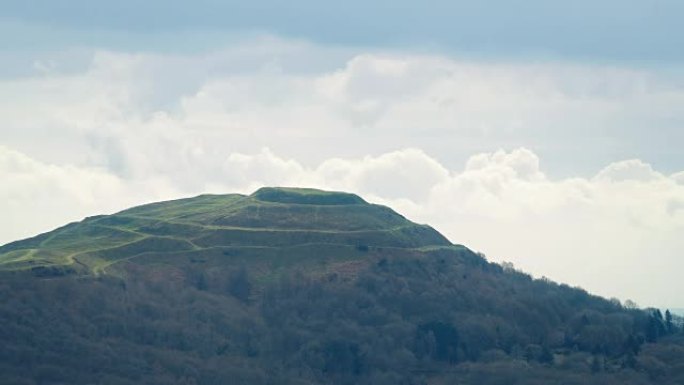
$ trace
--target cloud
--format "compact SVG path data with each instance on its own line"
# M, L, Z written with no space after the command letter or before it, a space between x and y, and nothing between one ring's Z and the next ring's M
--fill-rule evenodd
M684 185L684 172L678 172L680 173L675 173L671 175L671 179L672 179L678 183Z
M0 244L32 235L60 226L70 221L80 220L85 216L122 209L129 205L165 196L163 185L151 186L142 186L125 181L101 169L81 168L68 165L55 165L42 163L9 148L0 146L0 178L3 182L0 192L2 219L0 223Z
M252 155L237 153L230 154L223 165L222 179L224 179L223 186L233 186L237 189L247 188L246 193L250 193L258 187L266 185L276 186L299 185L298 180L301 180L305 171L304 167L294 160L281 158L272 153L268 148L264 148L259 153Z
M406 198L415 201L421 201L426 198L431 186L443 180L448 177L448 170L438 162L420 150L414 149L407 149L388 153L375 157L367 156L358 160L333 159L327 160L315 170L315 174L320 175L325 185L339 186L339 188L351 188L360 192L392 199Z
M530 151L524 148L514 150L510 153L500 150L493 154L485 153L474 156L469 159L466 165L466 171L477 172L485 172L489 170L495 172L501 171L512 176L523 179L532 180L542 179L544 177L539 168L539 159L537 155Z
M637 159L632 159L611 164L599 172L595 179L615 182L628 181L650 181L663 178L663 175L654 171L651 165L645 163Z
M332 157L355 157L402 148L420 148L452 166L462 162L473 153L499 148L530 147L543 156L553 155L553 162L564 171L587 173L613 160L634 157L658 159L668 167L665 171L676 171L678 143L684 141L684 133L679 128L684 121L680 107L684 101L684 79L675 73L622 67L550 62L528 63L495 63L432 55L320 47L303 42L264 37L236 43L220 51L184 55L95 51L84 71L38 73L33 77L0 80L3 143L44 161L106 167L124 177L180 167L165 155L155 161L157 147L186 154L198 150L219 164L226 152L255 152L265 147L311 165ZM50 135L57 143L38 143L32 138Z

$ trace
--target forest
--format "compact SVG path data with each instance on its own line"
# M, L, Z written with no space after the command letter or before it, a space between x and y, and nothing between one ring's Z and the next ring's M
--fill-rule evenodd
M505 269L470 252L453 253L435 252L417 257L379 258L352 276L334 273L321 277L295 271L260 287L254 287L248 267L240 266L216 275L197 270L184 277L75 278L68 276L30 278L18 273L5 276L0 285L0 369L3 384L320 384L612 384L680 384L684 382L684 336L679 319L667 312L626 308L618 302L591 296L583 290L536 279L511 269Z

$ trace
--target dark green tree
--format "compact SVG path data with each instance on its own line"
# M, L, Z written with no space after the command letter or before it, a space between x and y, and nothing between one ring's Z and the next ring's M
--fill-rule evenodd
M676 331L676 327L673 322L673 317L671 313L668 308L665 314L665 324L666 332L669 334L674 334Z

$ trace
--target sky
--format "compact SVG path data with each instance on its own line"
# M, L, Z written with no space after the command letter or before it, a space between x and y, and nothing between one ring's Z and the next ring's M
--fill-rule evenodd
M303 186L356 192L370 201L390 206L415 221L432 225L452 241L484 253L492 262L506 261L533 275L584 288L592 293L649 306L684 308L684 257L684 50L684 32L679 21L684 3L672 1L463 1L379 2L262 1L242 2L203 0L191 2L122 0L117 2L3 0L0 17L0 244L28 237L93 214L111 213L134 205L204 193L249 193L261 186Z

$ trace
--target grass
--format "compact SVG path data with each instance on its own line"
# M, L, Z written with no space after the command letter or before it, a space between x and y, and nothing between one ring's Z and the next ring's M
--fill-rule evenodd
M300 188L281 188L265 187L256 191L252 196L261 201L275 202L280 203L308 204L313 205L340 205L367 204L364 200L357 195L347 193L326 191L314 189Z
M82 273L95 275L112 272L116 265L125 261L144 265L157 264L171 264L186 268L198 260L210 260L211 264L262 263L276 269L308 263L312 266L365 257L359 250L375 249L416 250L432 247L451 247L451 243L430 227L413 223L386 207L370 204L353 194L307 189L283 188L263 188L251 195L202 195L197 197L150 204L129 209L113 215L91 217L39 236L0 247L0 270L14 270L31 269L40 266L71 266Z

